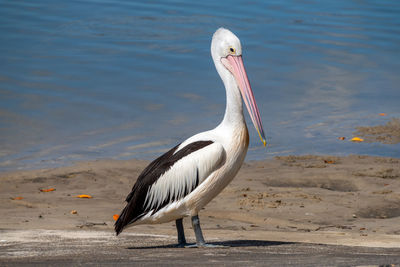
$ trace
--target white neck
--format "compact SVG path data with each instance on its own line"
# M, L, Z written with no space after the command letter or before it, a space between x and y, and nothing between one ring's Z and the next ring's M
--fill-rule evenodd
M241 94L236 81L233 76L222 64L218 59L215 63L216 68L225 86L226 92L226 108L224 117L220 125L235 126L238 124L245 124L245 121L243 113L243 106L242 101Z

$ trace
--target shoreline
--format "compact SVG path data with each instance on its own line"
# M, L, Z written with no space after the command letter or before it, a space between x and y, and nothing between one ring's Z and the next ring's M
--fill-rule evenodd
M164 141L155 141L146 142L134 145L125 144L129 150L136 149L150 148L150 150L144 151L137 151L133 153L122 152L121 148L117 149L123 154L115 155L104 155L99 151L98 159L87 157L83 154L81 158L73 158L77 155L69 154L49 157L51 152L66 148L65 144L36 151L36 155L47 155L43 158L34 156L23 156L15 158L3 158L0 164L0 176L8 173L49 169L55 169L72 166L80 165L86 162L109 161L142 161L151 160L157 157L179 143L180 142L168 142ZM353 133L346 136L331 136L325 140L328 151L332 153L330 156L345 157L354 155L378 157L391 157L400 158L400 118L394 117L386 118L386 123L373 126L356 126ZM255 158L251 153L255 151L260 150L261 146L257 146L249 149L246 162L271 160L282 155L291 157L290 155L302 156L301 150L286 150L276 151L271 145L267 154ZM96 146L89 146L83 149L87 153L91 153L95 152L94 148L100 148L105 147L109 149L111 145L116 144L121 145L128 140L137 138L129 135L123 138L112 139ZM131 157L142 153L146 154L148 157L141 158L123 159L128 156ZM316 150L310 154L320 156L326 156L326 153ZM362 142L352 142L352 137L362 138ZM307 142L312 139L308 137L302 141ZM314 142L319 142L319 139Z

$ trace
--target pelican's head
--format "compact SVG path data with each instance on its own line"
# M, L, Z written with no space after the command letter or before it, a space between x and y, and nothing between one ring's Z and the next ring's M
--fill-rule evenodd
M245 70L242 58L242 49L240 41L237 36L227 29L219 28L213 35L211 46L211 53L219 74L223 77L226 75L232 75L240 91L249 113L252 121L265 147L266 144L266 140L258 108Z

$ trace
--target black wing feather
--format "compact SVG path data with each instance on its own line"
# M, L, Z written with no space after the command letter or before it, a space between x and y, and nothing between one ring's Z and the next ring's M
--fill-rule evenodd
M149 164L142 172L139 176L131 191L126 198L127 205L122 211L118 219L115 224L115 230L117 235L122 231L124 227L138 220L150 211L145 209L144 204L149 188L158 180L160 176L166 172L179 160L188 155L213 143L213 141L198 141L189 144L177 152L175 153L180 144L179 144ZM166 206L169 203L176 200L175 199L169 200L169 195L164 202L152 211L154 213ZM195 189L199 183L198 170L197 171L197 177L195 186L188 192L185 191L185 196Z

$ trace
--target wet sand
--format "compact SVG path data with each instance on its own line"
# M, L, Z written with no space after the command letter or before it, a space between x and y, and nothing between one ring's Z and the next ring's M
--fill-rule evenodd
M395 144L400 143L400 118L393 118L384 125L370 126L362 126L356 127L357 131L355 134L364 137L366 142L378 142L386 144Z
M0 242L0 265L5 266L113 266L202 266L340 266L396 266L400 261L400 248L384 248L354 247L305 243L287 242L280 242L246 239L225 239L221 241L212 240L216 245L230 246L225 248L202 249L176 248L170 245L175 242L175 237L162 235L149 235L131 232L116 238L110 231L88 230L16 230L12 231L0 231L3 240L7 239L7 245L1 245L4 241Z

